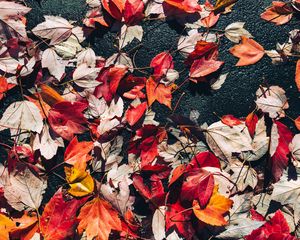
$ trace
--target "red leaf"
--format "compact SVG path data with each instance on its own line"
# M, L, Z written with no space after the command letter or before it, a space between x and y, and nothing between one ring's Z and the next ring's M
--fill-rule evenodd
M114 18L118 20L121 20L122 18L122 13L124 9L125 2L122 0L101 0L103 8Z
M166 219L166 231L168 231L171 229L177 229L178 233L187 240L192 239L193 235L194 235L195 231L192 225L191 220L192 210L188 210L181 205L179 201L176 202L171 204L167 204Z
M280 210L278 210L273 217L269 221L259 228L255 230L253 230L251 234L244 237L247 240L261 240L278 239L282 240L284 239L295 240L297 239L289 234L290 230L287 222L284 216Z
M232 115L223 115L221 119L222 123L230 127L232 127L236 125L238 125L242 123L242 121Z
M186 169L188 171L189 171L196 168L211 167L220 168L220 163L218 158L212 153L208 151L204 152L201 152L196 155L190 162Z
M86 162L87 162L93 158L88 154L92 149L93 149L94 145L92 141L86 141L78 142L78 141L77 137L74 137L67 147L64 156L64 161L69 164L74 165L75 165L76 163L77 167L81 165L81 166L85 166Z
M160 104L164 104L165 105L171 109L171 107L172 93L171 95L172 86L166 86L157 82L151 77L150 77L146 83L146 90L148 101L148 105L151 106L156 99Z
M150 182L150 189L144 182L144 178L143 180L142 176L135 174L133 177L133 184L136 189L146 200L150 200L151 203L155 204L155 207L160 206L164 204L165 194L165 193L161 180L153 181Z
M65 200L62 193L62 189L59 189L46 205L40 220L40 228L45 240L64 240L70 238L74 235L75 231L77 225L76 214L78 210L86 201L89 198L87 197L79 199Z
M258 119L257 115L253 112L251 112L246 118L245 123L248 129L250 135L253 139L253 137L255 133L256 125L258 121Z
M197 59L203 58L208 59L206 60L212 59L216 60L218 56L218 46L216 43L203 41L204 40L199 40L195 46L194 51L189 54L187 59L185 60L185 64L190 65Z
M63 138L70 141L74 136L74 134L78 134L82 133L87 129L81 125L87 123L86 119L82 113L87 107L87 103L77 102L72 103L67 101L63 101L55 104L49 112L48 120L51 127L54 132Z
M289 128L280 122L278 121L274 121L272 129L271 140L271 147L270 151L271 159L270 165L271 163L271 168L274 179L277 181L279 180L285 168L287 167L289 158L288 157L289 152L290 154L289 145L293 138L293 134L289 129ZM273 145L278 142L278 145Z
M132 126L141 119L141 118L144 114L147 108L147 104L148 103L144 102L142 103L141 103L135 107L131 105L129 107L125 114L126 119L130 126Z
M186 170L186 166L184 164L180 164L182 165L177 166L173 171L172 175L169 181L169 187L180 178L182 177Z
M107 102L111 102L117 91L120 82L127 72L127 67L123 67L119 66L117 67L113 67L106 69L101 73L97 79L98 81L102 83L102 84L96 87L94 94L97 98L103 97Z
M166 74L168 69L173 69L174 67L173 59L172 55L168 52L164 52L160 53L153 58L150 64L150 67L154 68L154 72L153 74L157 76L161 76L165 74Z
M139 0L126 0L125 5L124 11L123 16L124 14L125 23L132 25L136 24L142 20L144 16L143 12L144 10L144 5L143 1Z
M219 61L211 59L209 60L205 60L204 58L200 58L202 59L195 60L192 65L190 69L190 74L188 75L192 78L197 78L204 77L208 75L217 71L224 63L223 61Z

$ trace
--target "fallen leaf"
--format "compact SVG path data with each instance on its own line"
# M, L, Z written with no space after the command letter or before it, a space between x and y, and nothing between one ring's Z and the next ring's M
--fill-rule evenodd
M9 179L4 188L4 195L10 205L14 208L19 211L26 209L31 210L35 210L37 211L41 204L43 195L45 192L47 185L47 180L40 177L35 176L27 167L22 171L14 172L9 175Z
M190 69L190 74L188 75L192 78L197 78L204 77L208 75L217 71L224 63L223 61L219 61L211 59L212 60L205 60L204 58L200 58L202 59L195 60L192 65Z
M108 202L98 197L97 197L92 200L86 203L81 209L78 218L79 222L78 229L80 235L85 231L86 232L87 240L93 240L91 239L102 240L108 240L110 234L112 230L121 231L122 229L121 225L121 221L117 213L111 206Z
M81 197L86 196L90 194L94 191L94 181L91 175L84 170L76 168L77 167L66 167L64 168L66 176L66 179L70 187L70 189L68 189L68 193L69 193L73 196L77 197Z
M166 237L165 224L165 216L166 206L161 206L157 209L156 209L153 215L152 222L152 231L154 235L155 240L160 240L165 238Z
M33 33L39 37L51 40L49 45L54 45L59 43L67 39L71 36L72 32L72 30L74 26L71 24L65 19L61 17L57 16L44 16L45 20L44 22L39 24L34 28L32 30Z
M245 29L244 28L245 23L243 22L236 22L229 24L225 29L225 36L231 41L235 43L239 43L241 39L242 35L243 37L252 38L252 35Z
M286 23L290 21L294 12L292 7L288 4L284 2L278 1L273 1L272 4L272 6L267 8L260 16L263 19L269 22L275 23L277 25L281 25Z
M9 234L10 231L15 227L15 223L8 217L5 215L1 213L0 214L0 239L3 240L8 240L10 239Z
M264 48L258 43L252 39L250 39L242 35L241 39L242 39L240 44L236 45L229 50L232 55L239 58L239 60L236 65L237 66L245 66L257 63L260 59L264 56L265 52Z
M201 208L197 200L193 200L193 211L196 217L201 221L210 225L215 226L223 226L227 224L227 222L224 218L224 214L228 212L231 207L233 203L233 201L223 196L218 193L218 186L215 186L213 192L213 193L206 207L205 208Z
M197 1L193 0L166 0L163 2L165 2L171 6L183 11L187 13L194 13L202 10L201 6L199 5Z
M275 86L271 86L267 88L263 87L259 88L256 93L257 100L255 101L257 105L257 107L263 111L263 112L268 113L271 118L278 118L285 117L285 109L289 108L289 106L285 92L281 87Z
M226 10L226 8L237 2L237 0L217 0L215 5L214 10L215 14L221 13L222 12Z
M49 48L45 50L42 55L42 62L41 60L42 66L43 68L47 68L48 69L50 74L56 78L57 80L61 80L62 77L65 73L65 68L66 64L64 62L61 57L58 56L56 52L51 48Z
M57 134L63 138L70 141L74 136L76 134L82 133L87 129L81 124L85 124L87 121L82 113L87 107L87 103L75 102L72 103L67 101L63 101L55 104L52 108L49 113L48 119L51 129Z
M163 104L171 109L171 103L172 97L171 93L172 87L170 86L166 86L155 81L153 77L151 77L147 80L146 85L146 90L148 101L148 105L151 106L155 100L159 102L161 104Z
M86 202L87 198L83 198L79 199L74 198L69 200L66 200L62 192L61 187L54 195L46 205L44 209L43 213L40 219L40 229L43 236L45 240L50 240L54 239L59 240L63 240L74 237L76 227L78 223L76 218L76 214L80 207Z
M42 116L40 113L40 111L37 106L33 103L29 101L23 100L25 101L18 101L11 104L4 112L2 117L0 121L0 131L2 131L6 129L17 129L34 131L35 132L40 133L43 127L43 121Z
M237 118L236 118L232 115L224 115L223 117L222 115L221 122L224 124L230 127L232 127L238 125L242 123L242 121Z
M92 159L92 156L88 154L94 147L94 145L92 141L86 141L78 142L78 141L77 137L74 137L70 142L66 149L65 153L64 154L64 161L69 164L72 165L81 166L85 166L86 163ZM85 169L85 168L86 167L82 168Z

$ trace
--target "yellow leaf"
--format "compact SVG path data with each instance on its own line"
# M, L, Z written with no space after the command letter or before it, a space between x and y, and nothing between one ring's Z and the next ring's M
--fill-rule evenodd
M9 240L9 232L14 226L15 228L15 223L9 218L3 214L0 214L0 239L3 240Z
M68 191L70 194L76 197L82 197L92 193L94 190L94 181L90 174L85 171L78 169L74 167L65 167L65 169L66 179L69 184L70 188Z
M216 4L214 8L214 13L217 14L222 12L226 10L226 8L232 5L238 1L236 0L217 0Z
M193 211L196 217L203 222L213 226L223 226L227 224L227 221L225 220L223 215L227 212L228 212L231 207L233 203L233 201L225 197L218 193L218 186L215 186L214 189L213 193L207 205L204 209L201 209L201 208L197 200L193 200Z

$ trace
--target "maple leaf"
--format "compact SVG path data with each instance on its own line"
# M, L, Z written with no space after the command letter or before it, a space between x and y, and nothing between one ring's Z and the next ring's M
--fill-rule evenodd
M292 133L287 126L278 121L274 121L271 132L270 154L271 160L272 161L270 161L272 173L275 180L275 182L279 180L282 174L284 169L287 167L289 158L288 159L288 154L290 153L289 149L289 145L291 142L293 138L293 134Z
M240 44L236 45L229 50L232 55L239 58L239 60L236 65L237 66L245 66L257 63L260 59L264 56L265 52L264 48L258 43L252 39L250 39L242 35L241 39L242 39Z
M285 117L285 109L289 108L289 106L285 92L281 87L275 86L271 86L267 88L263 87L259 88L256 93L257 98L256 103L258 108L262 110L264 112L269 113L270 118L278 118Z
M191 222L192 214L192 210L188 210L182 206L180 202L178 201L177 201L173 203L167 203L167 207L165 215L166 220L165 224L167 232L171 230L172 229L176 229L176 230L180 235L184 237L184 239L190 240L195 233L195 231L193 227Z
M78 134L82 133L87 129L81 125L87 122L87 121L82 112L87 108L87 104L79 102L73 102L73 103L66 101L62 101L64 102L59 102L55 104L52 108L49 113L48 119L50 126L54 132L63 138L70 141L73 138L74 134Z
M98 197L97 197L92 200L86 203L81 209L78 218L79 222L78 229L80 235L85 231L86 232L87 240L93 240L91 239L102 240L108 240L110 234L112 230L120 231L122 230L121 221L117 213L108 202Z
M280 210L276 211L274 216L269 221L259 228L255 230L253 230L251 234L244 237L247 240L257 240L278 239L283 239L296 240L295 236L290 235L290 229L288 224L284 216Z
M239 40L240 42L242 36L249 38L252 38L252 36L248 31L244 29L244 22L236 22L229 24L225 29L225 36L231 41L235 43L239 43Z
M42 67L48 69L50 74L59 80L62 78L65 73L65 65L66 65L63 61L57 54L54 49L50 48L49 48L45 50L42 55Z
M51 40L49 44L53 45L57 44L65 40L71 36L74 26L71 24L65 19L61 17L57 16L44 16L45 20L45 22L39 24L34 28L32 30L33 33L39 37Z
M263 19L269 22L275 23L277 25L282 25L288 22L289 22L292 17L293 13L294 12L292 7L288 4L284 2L278 1L273 1L272 4L272 6L266 9L260 16Z
M174 67L173 59L172 55L168 52L162 52L157 55L151 60L150 67L152 67L154 69L153 74L157 76L161 76L165 74L166 74L169 69L173 69Z
M43 127L43 121L42 116L40 113L40 111L37 106L33 103L25 100L26 101L18 101L11 104L4 112L2 117L0 121L0 131L10 128L12 130L18 129L35 131L36 132L40 133Z
M133 102L129 107L125 114L125 116L130 126L132 126L141 119L141 118L144 114L147 108L147 102L140 103L140 101L135 103L137 103L137 105Z
M164 2L170 5L171 6L183 11L187 13L194 13L202 10L201 6L199 5L197 1L193 0L165 0Z
M121 20L122 18L122 13L124 9L125 5L125 1L121 0L101 0L102 5L105 10L114 18L118 20Z
M32 171L26 168L22 171L14 172L10 174L8 180L4 186L4 195L10 205L17 210L21 211L25 209L36 210L39 208L42 201L42 197L45 192L46 186L47 188L47 183L46 179L39 178L32 173Z
M212 195L208 203L205 208L201 208L197 200L193 200L193 211L196 217L203 222L213 226L223 226L227 224L227 222L224 218L223 215L228 212L231 207L233 203L233 201L223 196L218 193L218 188L217 184L214 188Z
M66 149L66 150L64 154L64 161L69 164L78 166L83 166L83 169L85 169L85 165L88 161L92 159L92 158L89 154L89 153L94 147L94 145L92 141L86 141L78 142L78 141L77 137L74 137L70 142Z
M300 164L300 134L296 134L293 139L289 146L290 151L292 155L292 161L293 163L297 168Z
M43 101L45 101L48 105L52 106L57 103L60 102L65 101L63 97L55 90L51 87L47 85L43 84L42 84L38 87L42 90L39 93Z
M15 239L19 239L26 240L31 239L38 230L39 228L38 223L38 219L36 213L32 212L29 212L25 211L21 218L14 218L13 220L15 223L17 225L10 230L10 234L11 238Z
M70 238L74 235L77 223L76 214L80 207L85 203L88 198L87 197L79 199L74 198L70 200L65 200L61 188L60 188L45 206L43 213L40 219L40 226L41 232L45 240L49 240L53 239L60 240L64 240Z
M144 5L143 1L139 0L126 0L123 14L125 22L126 23L130 25L134 25L141 21L143 19L144 15L143 13L144 9Z
M171 107L172 93L171 95L172 86L165 86L165 85L155 81L156 80L152 77L150 77L146 82L146 90L148 102L149 107L150 106L156 101L157 101L161 104L163 104L171 109Z
M103 97L107 102L111 102L117 91L120 82L127 72L127 67L121 66L122 65L118 66L112 67L106 69L98 76L97 80L101 83L103 83L101 85L96 87L94 94L98 98L103 96Z
M202 59L195 60L192 65L190 69L190 74L188 75L192 78L197 78L204 77L208 75L217 71L224 63L223 61L219 61L211 59L212 60L205 60L204 58L200 58Z

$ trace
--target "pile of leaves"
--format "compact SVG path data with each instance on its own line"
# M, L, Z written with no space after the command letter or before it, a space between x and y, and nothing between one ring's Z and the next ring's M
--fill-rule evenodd
M18 93L19 99L4 108L0 121L0 132L9 134L7 140L0 143L7 156L0 165L0 239L56 239L96 239L100 240L115 239L242 239L253 240L278 239L294 240L300 235L300 135L290 130L291 125L300 131L300 117L293 119L284 112L289 108L288 97L282 87L262 84L256 92L255 109L242 119L231 115L220 116L218 121L210 125L198 122L199 114L197 110L191 111L189 116L178 116L176 111L181 99L176 102L172 101L172 95L188 82L208 84L213 91L219 90L229 74L222 71L224 61L218 56L221 39L226 38L233 43L229 53L238 58L237 66L245 66L257 63L264 57L270 57L274 65L289 61L296 61L295 82L290 83L300 89L300 30L296 29L290 32L286 43L277 45L274 50L265 50L244 27L245 22L233 22L222 30L214 28L219 19L233 11L236 0L219 0L215 2L191 0L87 0L88 12L80 24L58 16L44 16L44 20L32 29L26 28L26 15L30 10L25 1L9 0L0 0L0 99L8 98L11 92ZM175 49L160 52L146 67L138 68L135 63L135 54L143 37L142 21L160 21L173 20L184 29ZM300 0L293 0L288 2L276 1L260 15L263 21L279 25L288 23L300 10ZM114 33L116 53L106 59L96 54L86 41L92 33L104 27ZM156 120L155 107L170 109L167 123L161 123ZM49 197L49 176L54 176L63 181L55 193ZM181 54L183 71L175 70L173 57L176 52ZM123 49L137 43L129 52ZM188 72L188 78L182 79L184 70ZM64 156L60 163L58 156L62 151Z

